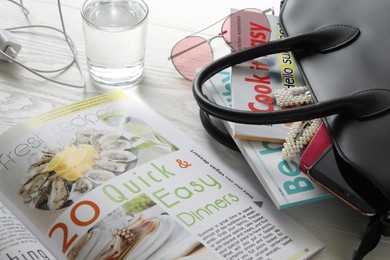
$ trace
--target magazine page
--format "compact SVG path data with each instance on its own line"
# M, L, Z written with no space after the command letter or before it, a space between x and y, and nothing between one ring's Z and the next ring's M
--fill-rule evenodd
M245 140L234 138L235 142L245 158L271 198L276 206L281 209L298 205L331 197L331 195L323 189L310 180L310 178L300 170L298 160L287 161L283 160L281 155L283 146L281 143L277 143ZM222 106L231 107L231 103L232 99L231 94L231 70L230 68L218 73L205 83L205 91L210 99ZM233 123L224 121L224 125L232 136Z
M24 259L45 259L43 260L55 259L51 254L39 241L17 218L0 202L0 259L7 259L11 260Z
M202 257L206 259L256 259L263 258L278 259L282 258L299 259L308 258L322 248L323 244L296 223L280 212L266 198L251 195L239 181L213 157L171 126L137 98L118 91L92 98L47 112L20 125L3 134L0 138L1 147L0 158L1 170L0 199L10 210L51 252L58 259L174 259L182 257Z
M296 65L293 57L290 52L281 52L283 53L273 54L240 64L236 65L232 67L232 78L231 82L232 86L232 107L241 110L247 110L260 113L263 112L268 112L281 109L274 102L272 93L275 89L286 88L304 85L304 81ZM263 141L282 143L287 136L289 129L289 124L259 125L252 125L233 123L233 137L235 138L248 140ZM270 40L275 40L284 38L279 25L277 16L267 15L272 30Z

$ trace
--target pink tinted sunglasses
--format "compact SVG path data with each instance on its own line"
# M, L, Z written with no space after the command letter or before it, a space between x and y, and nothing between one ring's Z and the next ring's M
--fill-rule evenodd
M170 59L178 72L185 78L189 80L193 80L196 74L196 70L204 67L213 61L214 57L213 51L210 42L217 37L222 37L231 48L236 51L260 44L264 44L270 40L271 30L269 22L265 13L273 10L272 8L268 9L263 12L254 8L249 8L247 9L243 9L233 13L226 17L222 25L220 34L209 39L206 39L200 36L194 36L194 34L201 32L215 24L211 25L202 30L188 36L176 43L172 49Z

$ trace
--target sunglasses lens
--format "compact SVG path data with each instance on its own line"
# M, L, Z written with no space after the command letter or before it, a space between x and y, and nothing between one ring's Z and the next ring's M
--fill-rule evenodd
M222 34L226 42L235 50L240 50L244 49L260 44L264 44L270 40L271 31L269 21L264 13L257 9L244 9L234 13L227 18L222 26Z
M178 72L187 79L192 80L194 79L196 74L196 70L204 67L213 61L213 57L212 50L210 45L207 40L201 37L195 36L189 36L180 41L173 47L171 55L171 59Z

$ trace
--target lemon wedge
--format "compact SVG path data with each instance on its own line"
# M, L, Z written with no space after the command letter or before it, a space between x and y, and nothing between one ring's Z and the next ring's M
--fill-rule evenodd
M97 153L95 149L92 145L83 144L78 146L66 146L64 150L56 154L48 164L43 172L55 172L59 176L64 178L69 181L74 181L83 175L83 173L93 168L95 164L95 158L97 157Z

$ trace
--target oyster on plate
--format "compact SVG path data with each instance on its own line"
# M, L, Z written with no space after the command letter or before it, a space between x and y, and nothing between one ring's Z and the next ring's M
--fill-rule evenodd
M62 150L55 152L43 152L38 161L32 163L30 168L25 177L21 182L21 186L18 192L24 203L29 205L30 207L48 210L57 210L70 205L73 201L102 183L124 172L137 162L137 157L133 150L133 146L131 141L120 133L103 130L86 129L77 133L73 141L69 144L64 146Z

